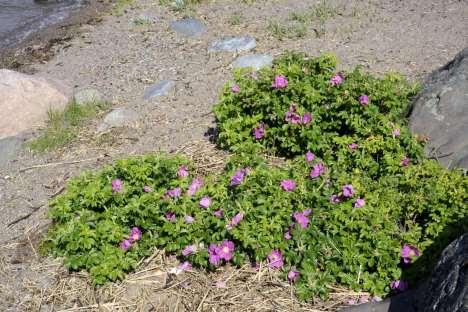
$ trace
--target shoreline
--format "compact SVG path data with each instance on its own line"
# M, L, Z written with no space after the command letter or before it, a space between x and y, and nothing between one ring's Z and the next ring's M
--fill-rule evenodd
M72 39L80 33L80 27L88 24L95 25L102 21L104 15L108 13L112 10L112 3L108 1L91 0L89 4L70 13L68 17L62 21L42 29L10 47L2 49L0 49L0 68L31 74L36 71L30 66L39 63L43 63L48 61L55 55L54 46Z

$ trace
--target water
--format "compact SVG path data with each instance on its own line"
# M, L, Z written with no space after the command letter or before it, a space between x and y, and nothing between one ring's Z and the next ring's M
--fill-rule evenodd
M66 19L72 11L84 5L86 0L42 0L38 1L30 0L0 0L0 49L5 48L9 48L22 41L39 30L43 29Z

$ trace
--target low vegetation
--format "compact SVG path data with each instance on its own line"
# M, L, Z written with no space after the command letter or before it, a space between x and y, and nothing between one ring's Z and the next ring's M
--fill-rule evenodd
M96 286L121 279L156 248L178 256L181 270L190 270L192 266L212 270L227 263L239 266L247 262L255 266L262 265L279 272L295 287L297 296L305 300L315 296L326 297L332 287L340 285L356 290L364 290L380 296L404 290L431 269L442 248L459 234L468 230L465 220L468 215L467 200L468 178L462 171L446 171L436 161L424 159L420 142L409 133L405 121L409 100L418 89L393 73L378 79L357 69L350 72L336 72L336 58L329 54L313 59L300 54L288 54L275 61L274 68L257 71L240 70L235 72L235 81L227 84L214 111L219 129L218 146L233 151L222 173L198 176L196 165L177 155L158 154L124 159L97 172L87 172L71 181L64 194L52 200L49 215L54 223L43 243L43 250L63 259L70 270L87 270ZM272 165L268 160L272 155L287 158Z
M50 110L48 113L48 117L47 126L39 136L28 143L29 148L34 151L41 152L48 151L67 144L77 137L81 127L85 121L97 115L99 111L103 110L107 105L106 103L96 102L79 105L73 99L64 110Z

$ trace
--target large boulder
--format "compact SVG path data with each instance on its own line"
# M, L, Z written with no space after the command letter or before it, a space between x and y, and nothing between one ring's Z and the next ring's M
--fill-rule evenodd
M49 109L60 109L65 107L69 100L68 96L60 91L49 82L44 79L4 69L0 69L0 109L1 113L0 122L0 139L16 136L27 130L31 129L33 126L43 124L47 117L47 113Z
M423 282L416 288L411 290L386 299L382 302L373 302L345 308L340 311L346 312L447 312L468 312L468 233L466 233L445 248L432 274L427 281Z
M418 311L427 312L468 312L468 232L451 243L443 252L439 261L428 283L427 287L424 288L423 297Z
M424 84L423 89L413 105L410 120L410 127L413 133L420 135L426 136L430 139L426 147L426 153L428 157L437 159L445 166L451 168L457 167L468 168L468 48L465 48L450 62L430 75Z

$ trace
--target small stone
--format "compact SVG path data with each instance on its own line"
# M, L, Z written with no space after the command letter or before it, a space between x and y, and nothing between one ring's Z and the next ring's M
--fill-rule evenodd
M98 128L98 132L104 131L114 127L118 127L129 126L138 121L139 117L137 113L134 110L125 108L116 108L110 112L105 116L103 121Z
M254 70L258 70L263 67L270 67L272 66L273 58L272 56L263 54L256 54L252 55L248 55L239 57L231 64L235 68L246 68L250 67L256 69Z
M247 51L252 49L256 47L256 41L253 37L249 36L245 36L241 37L231 37L222 39L214 42L208 50L210 52L214 52L227 51L231 52L242 51Z
M144 99L148 100L154 97L161 96L167 96L172 88L173 88L175 84L174 81L170 80L162 80L147 88L144 93Z
M79 105L95 104L99 103L104 102L104 100L101 94L98 90L92 88L88 88L76 92L73 96L76 104Z
M199 21L193 18L184 18L184 19L177 21L173 21L170 25L172 30L174 31L182 34L189 37L199 37L203 34L205 30L205 26Z

